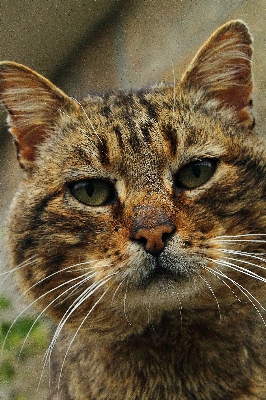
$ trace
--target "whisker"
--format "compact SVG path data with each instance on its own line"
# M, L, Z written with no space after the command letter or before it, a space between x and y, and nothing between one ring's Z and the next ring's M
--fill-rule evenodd
M39 381L38 387L40 386L42 377L44 372L44 370L47 364L48 361L50 365L50 356L53 349L56 341L63 327L60 329L59 333L57 332L58 328L58 326L54 334L50 344L43 357L43 366L41 375ZM43 314L51 305L66 293L67 293L67 291L73 289L76 285L77 289L79 287L81 283L83 284L87 282L90 279L96 276L96 273L93 274L85 277L82 281L77 283L73 286L69 288L62 293L58 296L51 302L48 305L42 312L41 314ZM66 314L76 301L77 301L84 295L84 291L72 304L64 314L59 323L59 325ZM83 276L84 276L88 274L84 274ZM39 319L41 315L38 316ZM90 287L91 288L92 284Z
M257 255L257 253L253 253L245 252L238 250L220 249L220 251L226 253L230 254L234 254L251 258L256 259L258 260L266 263L266 259ZM253 264L259 267L264 269L264 267L259 266L255 264ZM262 254L264 253L260 253L258 254Z
M18 297L17 301L27 294L30 291L35 287L46 280L56 275L66 271L68 270L72 270L76 267L78 266L87 265L90 263L95 262L95 260L91 261L90 261L74 264L65 268L59 270L43 278L34 284L25 291ZM92 266L88 267L90 268L84 268L81 270L90 269L90 270L94 267ZM79 271L79 269L75 269L74 271Z
M66 321L64 322L64 317L66 317L66 320L67 320L72 313L76 310L83 301L82 299L86 296L87 296L87 298L92 294L93 294L99 285L100 283L101 285L105 283L109 280L111 276L115 275L116 273L113 274L109 275L108 276L103 278L99 281L93 282L93 284L91 285L82 292L74 301L68 309L64 314L59 324L61 323L65 324ZM85 281L89 280L87 279L87 277ZM71 311L70 315L69 312L69 311Z
M222 258L225 259L233 261L238 261L244 264L245 264L256 267L263 270L266 270L266 267L264 267L260 265L253 263L249 261L244 260L237 258L225 256Z
M79 302L82 297L83 299L84 294L84 290L74 301L64 313L54 333L53 337L49 346L45 353L44 358L43 356L44 362L44 366L46 365L47 361L47 359L50 359L51 354L55 345L57 339L66 322L69 317L75 310L75 304ZM85 278L82 283L85 283L89 279ZM96 285L95 281L89 288ZM73 312L69 312L69 311L74 308ZM88 289L87 287L86 290Z
M239 239L235 238L237 239L219 239L219 242L227 242L231 243L240 242L259 243L266 243L266 240L260 239Z
M58 392L57 397L58 399L59 397L60 383L61 381L63 370L66 360L68 354L72 345L80 330L89 316L95 308L100 302L104 296L105 296L109 289L106 289L104 292L94 304L91 308L90 310L83 319L81 323L77 329L67 349L63 360L62 363L59 375L57 391ZM109 277L108 281L109 280L110 280L113 274ZM101 286L103 285L99 285L96 290ZM84 301L88 298L86 296L86 298Z
M79 277L72 278L71 280L64 282L61 284L51 289L43 294L37 298L24 308L14 320L10 326L7 332L2 345L1 350L1 354L2 356L6 343L7 339L13 327L18 320L21 316L24 313L31 307L40 300L46 296L54 291L59 289L64 286L78 279L80 279L80 275ZM69 288L58 296L59 297L60 297L66 293L67 291L73 289L71 288L73 287Z
M119 289L122 285L126 281L127 277L123 279L119 284L114 292L113 297L112 295L111 305L113 301L115 297L115 296Z
M232 235L216 236L215 238L219 239L222 238L231 238L246 237L261 236L266 236L266 234L262 233L261 234L255 233L251 233L253 234L246 234Z
M156 331L154 325L152 321L151 314L152 316L151 311L151 303L149 300L147 310L147 323L150 328L154 334L158 337L159 337L159 336Z
M1 353L3 352L5 345L6 341L11 330L15 324L22 314L26 312L34 303L38 301L45 296L55 290L71 282L81 278L89 273L84 274L79 276L65 282L52 289L40 296L23 309L19 315L15 319L11 325L6 335L2 346ZM58 296L51 302L48 305L39 315L35 320L32 325L24 341L21 349L19 353L18 358L19 358L24 347L28 337L33 328L39 319L50 306L61 297L71 289L73 293L75 287L77 288L84 283L84 281L88 280L88 277L85 279L72 286ZM33 285L21 294L16 301L17 301L24 296L31 290L42 282L51 277L61 272L68 270L77 266L84 265L95 261L89 261L91 262L78 263L55 272L42 279ZM91 278L95 276L95 273L91 275ZM91 269L91 267L86 269Z
M215 272L224 278L227 279L233 283L245 296L251 303L254 308L259 315L262 320L264 325L266 326L266 323L260 311L254 302L255 301L261 308L264 311L266 311L266 310L262 305L247 289L237 282L231 278L229 277L221 271L216 269ZM220 262L216 260L212 259L209 260L215 263L215 264L220 265ZM206 266L206 269L210 270L208 271L213 271L212 269ZM253 302L252 299L254 300Z
M128 318L126 311L126 305L127 295L128 285L128 281L127 284L126 289L123 302L123 307L124 315L129 325L132 326L132 325Z
M255 301L262 309L264 311L266 311L266 310L258 300L244 287L243 286L232 279L225 275L225 277L234 283L236 287L238 287L240 291L244 294L251 303L254 308L259 315L262 320L264 325L266 326L266 323L262 315L262 314L254 302ZM217 270L220 272L222 271ZM254 301L252 301L253 298Z
M261 313L258 308L251 299L252 297L256 302L263 310L264 311L266 311L265 309L259 301L243 286L238 283L233 279L228 276L221 271L216 269L215 269L215 273L222 276L226 279L230 280L246 297L251 303L252 305L258 313L261 318L262 319L265 326L266 326L265 320L264 319ZM206 267L210 272L214 272L211 268Z
M266 243L266 239L264 239L266 235L265 233L253 233L249 234L230 235L216 236L215 238L218 242L225 243L236 243L240 242L247 243Z
M236 298L238 301L242 303L241 299L239 298L229 284L225 281L219 276L215 273L215 271L209 268L202 265L201 267L206 270L212 274L218 279L226 286L228 287L231 292Z
M96 269L98 268L102 268L102 265L93 265L91 266L86 268L78 269L75 268L74 272L79 271L84 271L86 269L90 271L91 272ZM83 285L84 282L82 280L76 287L76 284L73 290L72 290L64 300L68 299L70 297L77 291L79 287ZM94 262L97 260L93 260L93 261L76 264L79 265L88 264L92 262ZM90 276L95 277L97 274L97 272L95 272ZM85 275L80 275L82 276L86 275L84 274Z
M199 276L205 283L209 289L216 302L218 310L220 323L221 324L222 317L221 316L221 312L220 305L218 301L217 297L213 289L210 284L205 278L200 275Z
M179 306L180 323L180 325L182 331L183 321L183 308L182 303L180 299L179 294L180 293L176 292L176 296L178 300Z
M173 106L172 110L173 116L173 118L175 114L176 100L176 78L174 66L173 59L172 61L172 65L173 79L174 83L173 81Z
M257 274L245 268L232 263L225 260L220 260L220 265L223 265L228 267L231 269L235 270L253 278L254 278L263 282L266 282L266 278L264 278Z
M54 303L61 297L68 292L68 290L72 289L72 291L75 286L77 290L77 288L81 286L80 285L93 278L96 274L95 273L89 276L90 277L86 276L82 281L77 283L70 288L61 293L47 305L35 319L30 328L24 340L19 353L18 355L18 359L20 357L27 340L33 328L41 317L48 309ZM83 275L83 276L87 275L88 274L87 273ZM81 278L82 278L82 276L78 277ZM72 281L68 281L68 283L70 282ZM63 299L65 300L67 297Z
M14 273L19 270L28 266L29 265L33 264L38 258L33 256L29 258L10 270L4 271L0 273L0 276L6 275L4 279L1 281L0 285L3 285L4 283L12 273Z
M73 98L79 105L87 119L94 133L102 145L102 141L93 125L90 118L89 117L86 111L82 105L77 99Z
M63 301L67 300L68 299L75 294L82 285L89 280L88 277L87 277L76 285L73 286L71 292L65 297ZM96 273L93 273L91 276L91 278L95 277L96 275Z
M67 310L66 310L57 327L50 344L44 356L45 364L48 357L49 359L55 345L57 339L65 324L70 317L76 310L85 301L103 285L109 281L112 277L118 273L118 272L111 274L106 277L102 278L99 282L95 282L87 288L78 296Z

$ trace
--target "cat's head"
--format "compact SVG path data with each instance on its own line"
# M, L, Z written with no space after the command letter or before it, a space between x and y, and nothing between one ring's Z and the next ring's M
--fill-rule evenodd
M0 99L8 113L8 123L16 144L19 163L24 170L24 178L12 205L8 223L12 266L18 268L23 287L36 299L35 303L61 321L61 327L66 323L73 326L89 326L92 331L110 331L115 327L122 334L144 328L150 323L160 320L163 314L185 308L217 308L217 302L228 304L241 298L248 300L245 290L258 290L264 282L256 258L265 248L266 218L264 214L266 187L264 181L266 166L265 146L252 131L254 124L251 109L252 74L251 69L251 39L247 26L240 21L232 21L216 31L200 50L176 87L162 84L149 90L113 93L108 95L90 97L82 102L70 98L44 78L26 67L8 62L0 63Z

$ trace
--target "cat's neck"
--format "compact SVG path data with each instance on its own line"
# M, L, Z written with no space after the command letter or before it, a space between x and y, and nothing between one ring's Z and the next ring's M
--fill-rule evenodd
M75 392L75 382L79 381L79 385L83 389L78 393L89 393L87 397L92 400L105 398L106 393L111 393L109 399L116 399L148 398L186 399L197 394L202 390L203 399L219 398L222 385L238 385L242 387L245 380L247 389L253 385L250 379L249 368L264 362L265 355L262 354L263 343L260 342L265 328L259 316L251 320L246 316L242 315L242 329L237 330L231 323L232 319L244 313L243 308L236 306L224 309L221 318L217 316L217 310L195 311L195 318L191 319L192 315L184 315L182 321L177 318L178 324L168 317L163 318L160 325L148 327L142 335L133 335L124 340L119 340L111 343L98 336L97 339L83 333L74 341L73 346L67 356L70 362L64 367L60 385L62 393L69 390L71 394L65 399L79 399L79 394ZM60 364L64 356L65 347L74 335L69 333L59 340L60 356L55 356L57 370L61 371ZM252 354L246 349L250 349L250 325L253 331ZM239 382L235 382L235 371L240 369L242 373ZM212 385L204 385L209 381L213 381ZM247 306L245 313L249 314ZM256 353L256 360L252 357ZM72 383L69 388L70 379ZM101 393L105 394L102 398Z

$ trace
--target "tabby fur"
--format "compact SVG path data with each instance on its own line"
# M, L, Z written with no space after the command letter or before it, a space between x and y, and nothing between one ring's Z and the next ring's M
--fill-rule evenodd
M21 289L27 293L41 314L48 313L58 325L46 355L46 361L52 363L50 399L86 400L266 400L265 296L266 290L266 182L266 144L255 131L251 110L252 74L251 68L252 42L247 25L237 19L220 27L201 48L176 87L162 83L152 88L108 93L102 96L90 96L81 103L69 97L42 76L24 66L11 62L0 63L0 100L8 113L8 122L17 148L18 160L24 172L22 181L10 209L8 227L11 266L19 275ZM87 205L75 198L71 189L74 183L100 179L112 187L112 199L101 205ZM198 160L215 160L216 166L213 175L203 184L190 190L177 184L179 173L183 167Z

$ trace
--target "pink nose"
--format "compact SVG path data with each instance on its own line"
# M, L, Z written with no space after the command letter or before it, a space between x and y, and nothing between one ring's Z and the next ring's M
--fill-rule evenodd
M163 210L156 207L152 205L144 205L140 206L135 206L133 210L134 215L131 230L131 238L136 240L144 246L146 251L150 253L157 254L163 251L167 237L175 230L175 226L172 219L170 215Z
M140 228L135 234L134 238L137 240L142 240L144 239L146 241L145 246L146 251L150 253L160 253L164 249L165 245L163 238L163 235L172 233L174 228L168 225L160 225L152 228Z

